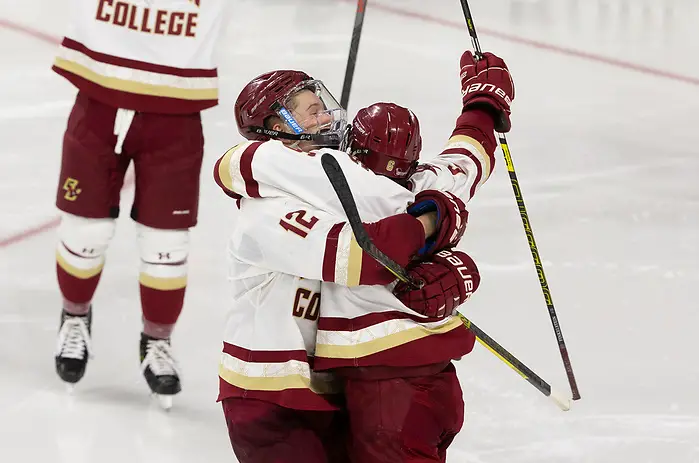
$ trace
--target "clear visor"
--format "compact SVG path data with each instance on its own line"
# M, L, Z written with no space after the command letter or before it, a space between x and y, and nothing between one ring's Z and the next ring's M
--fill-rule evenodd
M276 108L277 113L291 130L294 134L310 134L327 135L330 144L339 144L342 140L348 124L346 110L342 108L335 98L320 80L310 80L302 83L294 88L280 101L281 107ZM334 143L336 138L339 143Z

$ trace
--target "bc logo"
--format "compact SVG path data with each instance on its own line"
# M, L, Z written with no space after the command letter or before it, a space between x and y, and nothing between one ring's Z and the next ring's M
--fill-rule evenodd
M81 189L77 187L79 183L78 180L68 177L65 181L63 186L63 190L65 190L64 198L69 201L75 201L81 192Z

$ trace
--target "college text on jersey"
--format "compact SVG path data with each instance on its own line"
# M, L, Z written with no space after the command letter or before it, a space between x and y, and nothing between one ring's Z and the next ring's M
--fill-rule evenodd
M159 9L136 5L125 1L117 0L99 0L96 15L96 20L141 32L161 35L195 37L198 19L198 12L172 11L164 9ZM189 0L192 4L199 6L199 0Z

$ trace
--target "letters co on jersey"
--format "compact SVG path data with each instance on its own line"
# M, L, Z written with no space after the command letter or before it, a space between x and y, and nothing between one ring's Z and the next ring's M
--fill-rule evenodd
M113 106L137 111L178 114L194 113L216 105L218 101L218 77L214 60L215 48L225 15L226 0L162 0L145 2L133 0L73 0L75 6L72 32L64 38L53 68L89 96Z

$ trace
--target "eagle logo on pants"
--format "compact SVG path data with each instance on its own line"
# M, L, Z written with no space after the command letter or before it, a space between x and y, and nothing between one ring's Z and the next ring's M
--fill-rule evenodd
M78 197L82 190L78 187L79 181L68 176L65 181L63 186L63 190L65 190L64 198L69 201L75 201Z

